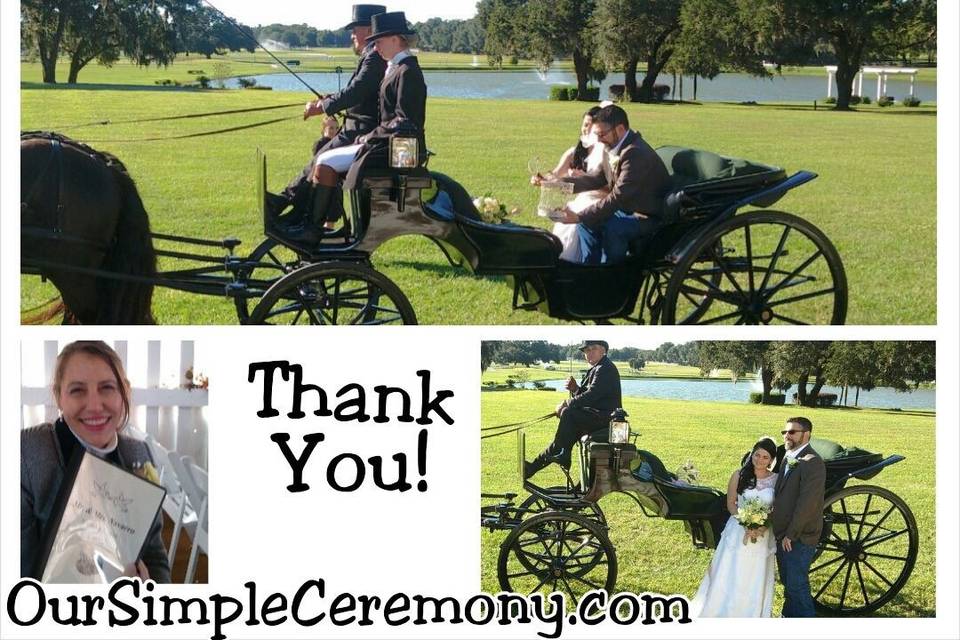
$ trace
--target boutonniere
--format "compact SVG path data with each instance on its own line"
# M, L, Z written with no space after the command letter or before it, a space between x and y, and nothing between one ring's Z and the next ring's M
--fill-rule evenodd
M616 172L618 168L620 161L620 155L611 155L609 159L610 165L613 171Z
M797 466L799 462L797 458L791 457L787 459L787 464L788 468L792 470L793 469Z
M159 474L154 466L150 461L143 462L145 463L135 465L134 472L135 474L148 481L159 486L160 482Z

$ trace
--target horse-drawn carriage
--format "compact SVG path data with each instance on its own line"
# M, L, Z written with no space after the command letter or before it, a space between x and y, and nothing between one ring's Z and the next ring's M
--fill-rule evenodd
M617 584L617 552L608 535L609 525L598 501L615 491L629 496L645 516L682 521L696 549L715 549L728 517L725 491L682 481L653 453L636 448L637 434L626 429L631 437L604 437L605 443L586 435L580 442L579 478L575 481L567 471L565 486L541 487L526 479L522 483L528 495L517 505L515 493L481 495L486 500L496 502L481 507L481 527L509 532L501 543L497 563L499 586L506 591L525 593L562 591L575 600L588 591L601 588L612 594ZM901 498L883 487L860 484L847 486L850 479L869 480L886 467L905 459L899 455L886 456L856 448L844 448L828 440L812 439L811 446L825 459L826 471L822 535L809 573L812 595L822 616L864 615L877 611L901 590L912 572L918 553L918 529L912 512ZM525 435L522 429L517 434L521 478L524 458ZM630 591L655 590L655 585L630 585Z
M664 147L657 150L672 176L673 189L663 202L663 225L654 236L632 247L625 263L589 265L561 262L559 239L542 228L483 222L466 190L452 178L426 169L426 153L419 152L420 161L355 163L345 184L351 203L343 224L314 247L284 246L266 209L266 156L258 152L257 174L258 202L263 204L266 239L247 256L237 255L238 239L209 240L143 232L149 226L128 176L118 194L97 194L105 203L96 210L84 211L77 192L91 164L103 164L103 155L59 136L32 137L22 141L22 271L51 279L78 321L124 323L145 321L143 317L103 316L103 308L128 308L105 300L121 289L139 290L140 308L154 285L234 299L240 323L309 324L357 324L416 323L414 308L398 286L371 265L371 256L384 242L402 235L423 235L436 243L452 265L466 267L479 276L507 276L513 281L513 309L540 310L563 320L606 322L617 318L640 323L843 324L847 305L846 279L840 257L826 236L812 224L792 214L766 210L739 213L745 206L769 207L790 190L817 177L804 170L790 176L782 169L686 148ZM211 256L175 248L153 248L153 242L221 248L226 255ZM155 271L154 254L194 265L165 272ZM116 204L134 200L143 220L129 229L129 214ZM72 205L92 219L77 220Z

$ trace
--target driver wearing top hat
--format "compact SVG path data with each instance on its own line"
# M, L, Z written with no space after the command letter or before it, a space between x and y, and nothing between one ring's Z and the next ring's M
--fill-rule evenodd
M281 194L269 196L275 214L292 204L295 209L287 219L299 218L305 213L313 195L309 178L312 173L316 156L325 151L354 144L357 138L372 131L379 123L379 89L388 64L376 49L373 40L368 39L372 33L372 16L386 12L386 6L377 4L357 4L352 7L352 21L342 28L351 31L351 41L355 53L360 57L357 66L345 87L336 93L329 94L307 103L304 109L304 119L325 115L324 135L314 143L311 161L300 174L290 182ZM342 193L335 193L331 202L332 210L327 212L326 221L330 225L342 215ZM331 135L327 135L328 126L336 127L336 120L331 116L342 112L344 116L343 127Z
M410 50L416 35L409 27L403 12L376 13L371 19L371 34L367 37L381 57L389 62L379 89L378 102L378 126L369 133L361 136L351 145L327 150L317 155L310 180L313 184L310 210L301 224L286 228L282 234L288 242L303 246L315 246L323 237L323 225L341 174L346 173L367 143L379 138L384 138L399 131L413 132L419 140L421 149L425 148L424 141L427 89L423 74L417 59Z
M622 406L620 378L617 368L607 356L608 343L601 340L586 340L579 348L590 367L578 385L572 376L568 379L566 387L571 397L557 406L556 413L560 420L552 443L541 452L533 461L524 463L524 477L529 478L552 462L557 462L565 468L570 468L572 446L582 436L603 430L595 439L605 442L611 413Z

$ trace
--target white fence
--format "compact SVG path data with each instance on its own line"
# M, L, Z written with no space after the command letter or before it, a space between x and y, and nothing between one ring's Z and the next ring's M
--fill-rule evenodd
M151 436L167 450L190 456L199 468L207 469L207 452L208 428L204 413L208 398L207 389L184 389L186 371L202 372L196 365L194 341L151 340L140 342L115 341L111 344L122 360L132 387L132 405L130 426ZM43 422L52 422L57 418L58 412L50 387L55 368L57 355L66 342L48 341L23 341L21 345L22 397L21 427L25 428Z

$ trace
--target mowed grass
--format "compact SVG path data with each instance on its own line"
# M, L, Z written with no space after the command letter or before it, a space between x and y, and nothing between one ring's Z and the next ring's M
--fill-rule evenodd
M526 375L530 381L563 379L570 375L578 379L589 366L581 359L576 361L564 361L560 363L552 363L553 369L548 369L536 366L527 367L517 366L491 366L482 373L481 382L505 383L508 377L519 375ZM675 378L702 379L699 367L688 366L671 363L647 362L641 371L632 370L626 361L616 361L615 363L622 379L655 377L660 378ZM709 377L716 379L730 379L730 371L723 369L710 372ZM751 379L756 376L749 374L742 379Z
M797 214L819 226L838 248L847 272L850 298L848 324L931 324L936 322L936 108L866 108L862 112L842 113L796 105L629 105L625 106L633 124L652 145L683 145L820 174L820 178L786 195L774 208ZM257 146L268 154L269 188L278 190L306 164L319 123L301 121L299 105L281 111L125 125L69 127L94 121L114 121L304 102L308 94L249 91L146 90L131 86L124 89L22 89L21 128L58 130L117 155L127 164L138 185L155 231L211 238L234 236L244 240L239 253L250 252L262 238L261 220L254 196L254 162ZM428 100L428 146L437 153L429 168L455 177L474 195L493 194L510 207L519 206L518 223L545 225L534 213L538 192L527 184L527 163L535 155L552 163L576 138L580 117L587 104L540 101L437 100ZM387 242L373 256L374 265L399 285L411 301L422 324L533 324L557 322L540 313L510 311L512 289L505 278L476 278L465 270L451 268L434 244L415 235ZM199 300L195 295L158 289L153 310L162 324L236 323L230 299ZM180 135L253 123L288 115L289 121L222 135L141 143L140 138ZM34 278L23 279L23 309L52 298L54 291Z
M903 591L875 615L896 617L935 616L936 538L935 488L932 483L935 466L935 414L868 410L804 409L743 404L624 398L633 430L642 433L636 445L657 455L672 472L690 459L700 472L700 484L723 489L742 456L760 436L778 434L786 418L801 412L812 419L817 436L889 455L897 452L907 459L889 467L868 482L853 481L847 485L868 484L885 487L905 500L916 518L920 536L918 561ZM612 493L599 501L610 526L609 534L617 553L618 569L617 591L677 593L693 597L714 552L695 549L681 522L645 517L629 497ZM513 423L549 412L565 395L559 392L509 391L485 393L481 395L482 427ZM513 434L481 440L481 491L487 493L518 492L517 505L525 496L517 468L517 438ZM481 588L489 593L499 590L496 568L499 546L507 533L485 531L481 538ZM551 440L556 426L553 420L526 429L526 458L531 459ZM541 487L564 483L559 468L554 466L539 473L535 479ZM782 587L777 583L774 610L775 615L782 607Z

